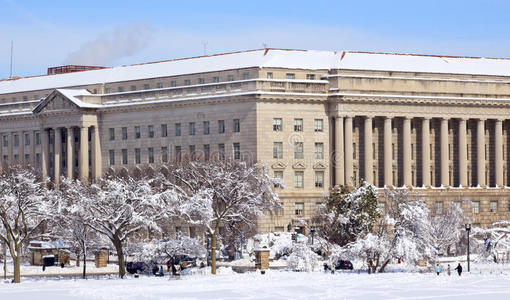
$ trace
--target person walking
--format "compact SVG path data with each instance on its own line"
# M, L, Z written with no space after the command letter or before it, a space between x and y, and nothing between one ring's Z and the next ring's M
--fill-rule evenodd
M462 267L460 263L459 263L457 267L454 269L457 270L459 276L461 276L462 271Z
M451 274L451 268L449 263L447 267L447 273L449 277Z
M437 264L435 270L438 276L439 276L441 271L441 266L440 268L439 264Z

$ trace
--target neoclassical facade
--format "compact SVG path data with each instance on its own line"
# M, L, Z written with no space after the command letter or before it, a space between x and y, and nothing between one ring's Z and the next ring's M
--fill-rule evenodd
M213 156L264 163L273 175L284 179L285 186L276 188L284 204L282 209L269 213L259 221L259 231L286 231L288 225L302 227L303 221L308 223L331 186L337 184L354 185L364 179L381 189L408 188L426 199L433 214L440 214L452 202L457 201L464 208L472 223L484 225L510 217L510 156L508 152L510 141L510 60L498 59L350 52L263 49L257 50L78 72L0 80L0 150L1 166L16 162L31 163L58 185L60 175L92 182L107 172L128 172L147 166L157 169L164 163L188 155Z

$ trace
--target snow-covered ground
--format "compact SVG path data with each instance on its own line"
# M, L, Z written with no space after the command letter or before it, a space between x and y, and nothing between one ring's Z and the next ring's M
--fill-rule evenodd
M20 285L0 284L0 299L50 299L54 300L67 299L225 299L386 299L390 298L409 299L510 299L509 274L497 275L464 274L460 277L456 275L448 276L444 273L439 276L430 273L424 274L413 273L357 274L338 273L334 274L269 271L264 275L257 273L234 274L230 272L221 272L218 276L204 275L183 276L181 280L170 280L166 278L146 277L121 279L57 280L35 280L25 279Z
M63 268L56 266L46 267L45 271L42 270L42 266L35 266L27 264L21 264L21 276L59 276L63 275L72 276L81 276L83 269L82 264L78 267L75 266L75 261L71 261L71 265L67 265ZM88 275L101 274L118 274L118 264L108 264L107 267L100 268L96 268L94 262L87 261L86 271ZM13 266L11 261L8 261L7 268L7 276L13 276ZM3 277L3 264L0 273Z

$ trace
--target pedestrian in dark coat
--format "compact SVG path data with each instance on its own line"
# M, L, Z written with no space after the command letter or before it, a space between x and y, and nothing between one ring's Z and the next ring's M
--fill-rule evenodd
M457 270L459 276L461 276L462 271L462 267L460 263L459 263L457 267L454 269Z

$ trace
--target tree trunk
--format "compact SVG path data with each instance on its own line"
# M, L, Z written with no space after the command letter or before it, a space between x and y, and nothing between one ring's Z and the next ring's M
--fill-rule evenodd
M380 266L379 273L383 273L385 271L385 267L389 264L390 260L389 258L388 261L387 259L381 267Z
M122 241L119 240L118 237L114 236L114 238L113 243L116 249L118 259L119 273L119 277L123 279L126 273L125 264L124 258L122 245Z
M216 274L216 250L217 242L216 233L216 229L211 236L211 274Z
M80 250L77 250L75 254L76 254L76 266L78 267L80 266L80 262L81 252Z
M14 283L20 283L20 256L18 253L14 258L13 256L14 268Z
M83 276L82 274L84 280L85 278L86 280L86 251L83 251Z

